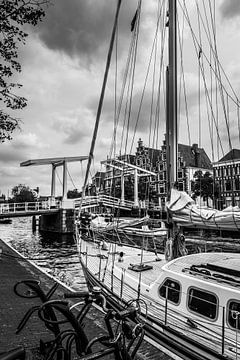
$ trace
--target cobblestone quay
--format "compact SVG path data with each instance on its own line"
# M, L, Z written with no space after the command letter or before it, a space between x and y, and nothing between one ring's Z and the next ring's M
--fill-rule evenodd
M0 239L0 284L1 288L0 295L0 353L17 347L22 346L26 349L27 359L37 359L41 358L39 350L40 339L47 341L51 340L53 336L39 319L37 314L34 314L20 333L16 335L16 329L23 316L30 307L40 304L40 300L36 299L28 299L19 297L14 293L13 288L16 283L22 280L36 279L40 281L42 289L46 292L51 288L54 282L50 277L43 273L26 260L22 258L3 242ZM90 339L105 332L102 313L94 307L92 307L86 318L85 325L85 329ZM139 349L137 359L161 359L167 360L172 359L145 341L144 341ZM52 298L62 298L67 289L60 285L57 289Z

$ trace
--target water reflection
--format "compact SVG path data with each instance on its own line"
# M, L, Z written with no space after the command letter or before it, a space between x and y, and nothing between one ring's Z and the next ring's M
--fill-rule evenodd
M44 234L37 231L33 234L32 229L31 218L28 217L24 218L14 218L11 224L0 224L0 238L4 240L11 245L18 251L49 274L57 278L69 286L78 289L85 286L85 279L80 265L76 246L73 237L69 235L49 234Z

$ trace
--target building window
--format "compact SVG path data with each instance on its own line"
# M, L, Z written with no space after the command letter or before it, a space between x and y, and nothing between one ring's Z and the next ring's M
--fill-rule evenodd
M202 290L194 288L190 288L189 292L188 293L188 308L193 312L213 320L215 320L217 316L217 307L218 303L217 296L214 294L207 291Z
M179 191L183 191L184 190L184 186L182 182L179 182L178 185L178 189Z
M183 177L183 172L182 171L178 171L178 179L182 179Z
M170 279L166 279L163 284L159 287L159 293L160 297L166 298L167 295L167 299L175 304L178 304L180 300L180 283L176 282L176 281L169 278Z
M160 189L160 194L161 194L165 193L165 190L163 186L161 186Z
M226 191L231 191L232 189L231 182L232 181L228 180L226 182Z
M227 310L227 320L230 326L231 327L235 329L237 328L239 331L240 327L240 302L236 300L235 301L231 301L228 303Z
M239 178L236 178L235 181L235 190L240 190L240 185Z
M159 180L162 181L164 180L164 176L163 173L160 173L159 176Z

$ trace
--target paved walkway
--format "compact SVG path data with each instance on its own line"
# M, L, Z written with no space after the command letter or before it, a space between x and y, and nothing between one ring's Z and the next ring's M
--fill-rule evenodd
M10 248L0 240L0 331L0 353L19 346L23 346L26 350L28 359L36 359L41 358L38 351L39 347L40 339L49 340L52 338L52 334L48 331L39 319L37 315L33 315L22 331L17 336L15 333L17 327L25 312L31 307L40 303L39 299L26 299L18 297L13 290L14 285L19 281L29 279L36 279L41 281L41 286L46 293L53 284L53 280L48 277L28 262L20 257ZM87 316L85 328L90 339L105 331L102 319L102 315L98 310L93 307ZM169 360L170 358L146 342L143 342L139 351L138 359L146 360L159 359ZM64 291L67 291L60 285L52 298L62 297Z

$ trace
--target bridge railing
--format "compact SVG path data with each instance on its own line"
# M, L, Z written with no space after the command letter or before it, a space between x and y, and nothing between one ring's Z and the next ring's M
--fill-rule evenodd
M122 207L131 209L133 206L133 201L126 200L122 201L121 199L107 195L106 195L100 194L102 195L90 196L86 196L83 201L82 203L82 207L85 208L90 207L96 205L96 206L102 203L104 205L114 207ZM79 209L81 200L80 198L74 201L74 203L75 209Z
M6 203L0 204L0 214L12 213L23 212L29 212L33 211L33 212L45 210L48 210L52 208L52 204L48 201L44 201L31 202L11 203ZM54 208L59 208L60 206L60 202L56 202Z

